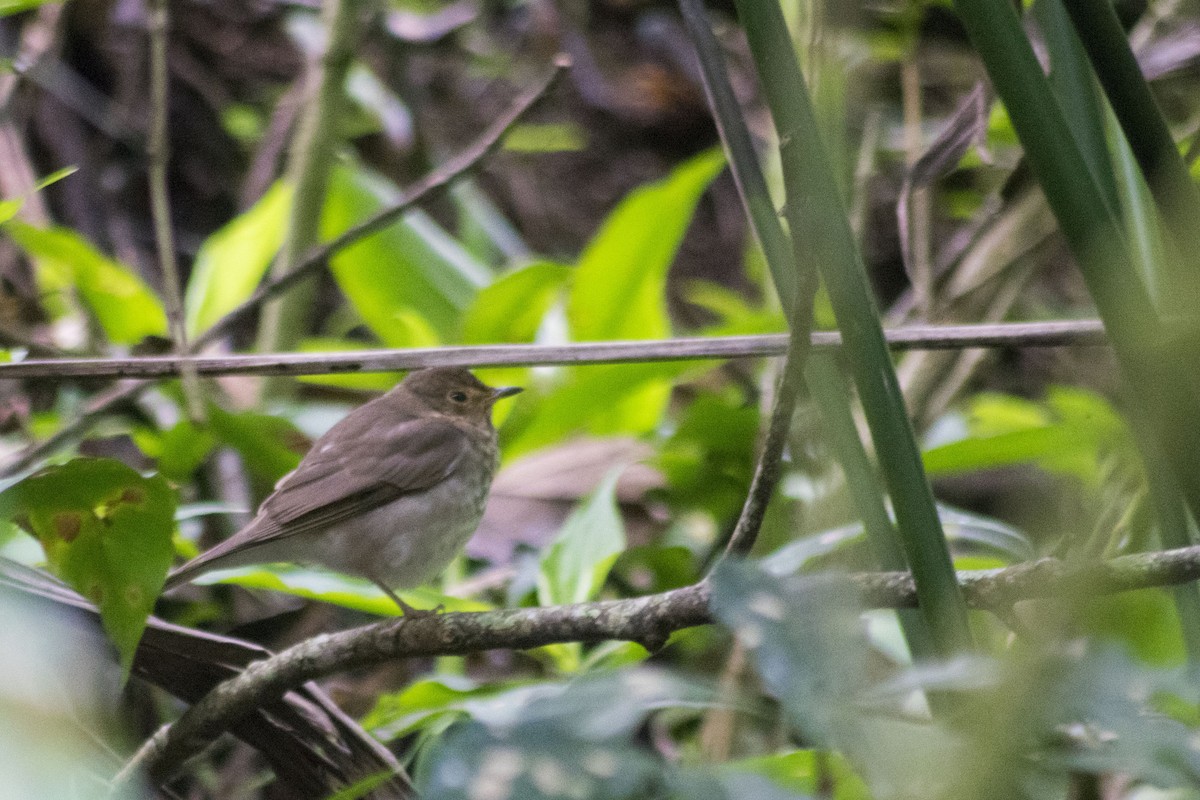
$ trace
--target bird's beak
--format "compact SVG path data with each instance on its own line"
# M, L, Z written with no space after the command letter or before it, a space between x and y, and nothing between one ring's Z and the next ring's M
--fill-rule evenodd
M523 387L513 386L506 387L501 387L493 389L491 399L493 403L504 398L513 396L523 391Z

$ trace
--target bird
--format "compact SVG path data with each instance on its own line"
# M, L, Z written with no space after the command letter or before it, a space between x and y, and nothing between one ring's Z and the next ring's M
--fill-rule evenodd
M490 388L464 368L435 367L411 371L395 388L352 411L318 439L294 470L280 479L248 525L224 541L169 573L164 592L214 570L265 563L286 562L322 567L367 578L392 599L406 617L426 616L437 612L416 609L402 600L395 591L424 585L446 568L478 527L499 461L497 434L491 418L492 405L523 390L519 387Z

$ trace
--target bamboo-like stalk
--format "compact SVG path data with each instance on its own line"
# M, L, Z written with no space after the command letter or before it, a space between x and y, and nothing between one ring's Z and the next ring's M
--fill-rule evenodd
M778 136L787 200L785 208L798 263L821 271L847 349L848 361L872 435L885 483L891 496L905 553L914 575L924 615L939 653L945 656L973 649L965 605L954 578L950 555L882 331L880 321L842 201L836 178L830 168L809 95L777 1L739 0L736 4Z
M700 0L680 0L680 9L702 66L706 88L742 199L780 292L795 285L796 266L789 240L772 206L766 183L743 116L733 94L720 49L706 18ZM908 565L884 505L878 481L850 412L852 400L832 357L819 353L810 353L803 363L803 377L820 407L839 461L852 487L853 499L881 567L890 570L906 570ZM911 652L919 658L933 657L936 651L921 613L908 609L899 616ZM747 553L754 540L744 532L753 513L763 468L757 468L747 501L726 552ZM778 416L786 402L789 414L794 398L782 393L795 391L786 377L795 367L787 366L764 446L764 456L781 443L774 440L782 428Z
M320 219L338 140L337 127L342 119L345 105L344 85L353 60L359 21L365 7L357 0L325 0L322 16L322 28L326 41L318 62L310 66L306 79L311 81L311 91L301 114L286 178L295 189L284 242L270 274L274 278L290 273L295 265L317 242ZM304 335L316 287L309 283L295 285L287 297L264 304L259 326L258 350L268 352L290 347ZM274 386L263 385L262 393L269 393Z
M1195 358L1189 334L1176 335L1165 326L1133 264L1129 246L1119 220L1088 165L1040 67L1013 7L1003 0L956 0L955 6L1006 107L1029 160L1108 329L1135 405L1146 412L1193 516L1200 514L1200 427L1194 423L1200 416L1200 393L1196 393Z

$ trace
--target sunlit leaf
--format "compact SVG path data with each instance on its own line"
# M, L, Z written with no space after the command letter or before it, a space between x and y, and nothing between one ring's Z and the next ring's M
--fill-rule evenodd
M250 297L261 281L283 242L293 193L291 186L278 181L250 208L209 236L202 244L194 262L185 297L185 318L189 337L202 332L235 307Z
M596 489L568 518L556 540L543 553L538 579L538 600L543 605L551 605L582 602L596 598L613 564L625 546L624 525L616 504L616 484L621 472L617 469L610 472Z
M165 312L157 297L144 282L125 265L103 255L77 233L67 228L55 227L40 229L15 220L6 222L4 229L35 262L39 287L44 292L63 292L73 287L99 323L108 339L117 344L135 344L148 336L165 336L167 331Z
M546 153L583 150L587 145L587 134L578 124L568 123L534 124L528 123L516 126L505 136L502 147L508 151L527 153Z
M133 431L132 436L136 444L147 456L156 459L159 473L170 480L181 481L188 479L210 453L215 443L215 439L210 432L200 429L186 419L163 431L152 430L148 428L138 428Z
M300 376L297 380L306 383L363 391L385 391L396 385L403 377L403 373L395 372L341 372L327 374ZM296 350L300 352L323 353L354 352L372 349L360 341L331 337L308 337L297 344Z
M574 369L562 384L541 395L535 389L528 399L519 399L512 419L501 434L507 456L515 456L560 440L574 433L587 433L595 435L642 434L655 430L661 420L674 382L689 374L701 374L713 366L705 362L659 362L585 366Z
M237 585L246 588L272 590L380 616L395 616L401 612L396 604L368 580L313 568L264 566L213 571L195 579L196 584L219 583ZM493 606L479 601L447 596L427 586L397 593L403 600L419 610L430 610L441 607L446 611L460 612L492 610Z
M162 588L173 553L172 540L175 494L161 476L146 478L117 460L82 458L42 470L0 494L0 516L16 520L40 541L52 569L99 607L104 628L116 646L126 675L147 619Z
M605 220L580 257L567 307L572 337L577 340L665 338L670 332L665 297L666 275L692 217L696 204L707 186L726 165L720 150L710 150L677 167L667 178L632 191Z
M376 336L388 346L404 346L403 337L397 337L397 318L402 313L418 313L444 340L454 335L461 313L470 305L477 290L491 281L491 272L476 260L426 214L414 210L390 226L340 251L331 261L331 271L344 294ZM321 223L322 238L332 238L401 198L398 190L391 184L358 168L339 167L333 171Z
M381 695L373 708L361 721L362 726L385 742L411 733L427 724L430 720L448 715L458 717L469 715L475 705L527 684L507 681L479 683L455 676L440 676L435 678L417 681L398 692Z
M230 446L240 454L248 469L260 478L272 483L296 467L310 443L307 438L289 422L280 418L254 412L231 413L211 404L208 413L210 430L218 440Z
M572 275L572 269L565 265L550 261L538 261L514 269L497 278L495 282L479 291L463 318L461 340L466 344L505 343L522 343L533 342L545 315L567 285Z
M1134 452L1128 429L1107 401L1092 392L1056 386L1042 403L997 395L983 395L973 403L969 417L970 437L932 448L924 453L925 468L932 476L1022 464L1033 464L1052 472L1075 476L1093 483L1100 478L1098 471L1101 455L1120 450L1130 454Z

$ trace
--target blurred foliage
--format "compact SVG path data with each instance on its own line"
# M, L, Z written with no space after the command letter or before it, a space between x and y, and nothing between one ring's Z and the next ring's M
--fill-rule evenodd
M801 397L757 562L721 563L711 578L717 626L678 632L657 652L632 643L574 644L396 664L340 678L347 710L410 763L425 798L730 798L1083 797L1098 782L1108 798L1200 794L1200 705L1186 637L1188 613L1166 589L1040 601L970 617L979 653L952 662L915 662L894 612L862 610L830 574L876 565L818 408ZM527 76L529 53L574 48L571 76L507 137L476 177L333 257L320 275L301 352L781 333L788 328L758 244L747 236L678 21L668 3L419 2L389 2L344 87L352 99L318 234L326 242L395 202L410 183L481 129ZM440 584L403 593L415 607L461 611L580 602L670 590L702 580L739 516L753 472L777 375L757 359L480 369L482 380L527 390L496 409L505 466L480 536L491 545L454 564ZM0 555L44 564L98 604L125 671L148 613L254 636L272 648L397 611L366 581L280 564L224 571L154 605L172 554L208 548L295 466L311 442L369 393L388 389L400 374L307 375L296 398L254 405L251 378L205 382L207 418L189 421L173 384L120 407L41 471L0 482ZM866 260L889 324L1053 318L1094 314L1029 174L1007 109L990 99L969 147L940 138L979 78L947 2L905 2L866 6L785 2ZM957 569L992 569L1048 556L1088 560L1162 545L1143 460L1110 359L1100 348L905 354L899 370ZM292 192L273 168L291 122L284 92L320 29L309 8L238 11L267 16L222 24L182 1L175 31L193 96L172 107L175 213L187 274L184 308L189 336L201 334L256 291L280 247ZM26 358L40 347L93 356L162 351L167 328L143 205L114 188L133 187L121 114L84 118L92 135L70 180L62 147L83 134L40 105L32 178L0 199L5 276L0 316L4 360ZM121 735L58 708L45 694L98 657L42 640L0 591L0 796L58 796L58 777L110 774L84 730L120 751L176 712L136 686L90 698L128 726ZM1158 65L1164 107L1179 136L1197 129L1195 14L1183 11L1134 23L1144 60ZM0 386L0 448L6 457L67 427L102 389L97 381ZM935 293L924 309L908 284L896 232L895 205L918 157L941 165L921 187L928 205ZM87 72L88 85L141 102L138 79L98 56L90 67L72 58L117 51L107 27L68 16L59 68ZM265 797L253 761L220 749L179 794L218 797L218 785ZM727 4L710 4L753 132L770 130ZM221 348L238 351L255 338L252 318L233 326ZM835 324L827 293L817 294L817 327ZM773 190L781 177L768 140L763 160ZM28 733L25 719L50 720L53 737ZM954 718L931 715L939 697L954 697ZM919 96L904 96L903 71L915 69ZM31 81L32 103L57 97ZM622 444L600 459L585 444ZM0 16L40 5L0 3ZM253 56L226 46L235 32Z

